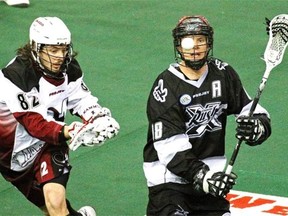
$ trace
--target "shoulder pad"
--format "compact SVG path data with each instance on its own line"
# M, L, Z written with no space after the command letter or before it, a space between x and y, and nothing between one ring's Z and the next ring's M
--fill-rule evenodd
M67 70L68 82L72 82L75 81L81 77L82 77L82 70L77 60L75 59L73 59L69 65Z
M3 75L19 88L24 91L26 92L30 91L33 87L38 86L38 83L41 76L35 72L29 60L24 60L19 56L16 57L16 58L9 63L6 67L2 69Z
M215 66L220 70L226 70L226 67L230 65L229 64L219 59L215 58L211 58L210 60L209 58L208 64L211 63Z

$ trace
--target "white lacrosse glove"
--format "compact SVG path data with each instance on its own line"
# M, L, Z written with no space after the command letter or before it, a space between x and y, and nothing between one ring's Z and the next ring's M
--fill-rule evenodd
M69 135L71 138L68 144L69 148L74 151L81 145L85 145L87 143L91 143L93 138L96 138L94 137L98 135L93 131L94 127L92 124L84 124L80 122L74 121L76 122L72 122L68 127L68 131Z
M90 144L88 143L84 144L87 146L99 146L103 144L108 139L112 138L118 134L120 127L120 126L116 120L112 117L108 116L102 116L104 117L99 117L92 121L91 121L90 125L91 123L94 127L93 131L98 135L92 138L92 142Z
M85 112L82 116L83 121L88 123L99 117L106 116L111 116L111 112L108 108L104 107L102 107L99 105Z
M114 118L107 116L102 116L104 117L99 117L94 120L92 120L88 123L84 124L76 121L76 122L71 123L69 126L68 132L71 139L68 145L71 150L75 151L81 145L90 147L103 145L106 140L111 138L117 135L119 131L120 127L116 120Z

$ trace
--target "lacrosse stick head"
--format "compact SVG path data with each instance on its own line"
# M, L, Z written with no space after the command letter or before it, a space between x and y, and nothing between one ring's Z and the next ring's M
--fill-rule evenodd
M269 38L264 55L264 60L266 64L273 68L274 67L281 63L282 60L284 55L285 50L288 44L288 14L281 14L276 16L269 22L268 20L267 25L268 25L267 30L269 30Z

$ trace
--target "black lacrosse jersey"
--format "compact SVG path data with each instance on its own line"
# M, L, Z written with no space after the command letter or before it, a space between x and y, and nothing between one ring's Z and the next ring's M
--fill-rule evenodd
M218 59L213 58L208 63L208 70L203 74L199 80L190 80L181 72L177 63L173 64L158 76L152 87L147 104L147 114L149 125L147 143L144 149L144 171L148 182L148 186L151 186L167 182L186 183L186 180L191 180L194 171L203 163L199 161L208 158L212 158L223 157L225 153L225 129L228 115L241 113L244 109L247 110L251 100L244 89L239 77L233 68L226 63ZM258 106L256 110L266 111Z

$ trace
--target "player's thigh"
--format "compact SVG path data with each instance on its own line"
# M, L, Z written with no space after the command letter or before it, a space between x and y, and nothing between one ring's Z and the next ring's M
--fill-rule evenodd
M34 173L35 171L35 176L39 184L45 184L46 182L50 182L53 179L57 178L70 172L71 167L69 163L68 148L67 146L55 146L47 144L40 157L34 162L38 165L35 168Z
M189 211L187 211L187 207L185 203L185 196L177 191L172 189L167 189L164 185L160 185L149 189L149 199L147 207L147 216L152 216L167 215L165 216L174 215L178 215L180 216L189 213Z
M221 215L229 216L224 214L229 212L230 204L226 199L222 198L218 198L208 194L200 196L193 193L189 193L189 185L168 184L164 184L149 189L149 199L147 207L147 215L168 215L166 216L173 215L184 216L193 215L218 216L223 216Z
M13 181L12 183L26 198L28 200L36 206L40 208L44 206L45 206L45 201L43 192L41 187L35 180L34 176L32 172L27 172L26 174L22 174L17 181Z

